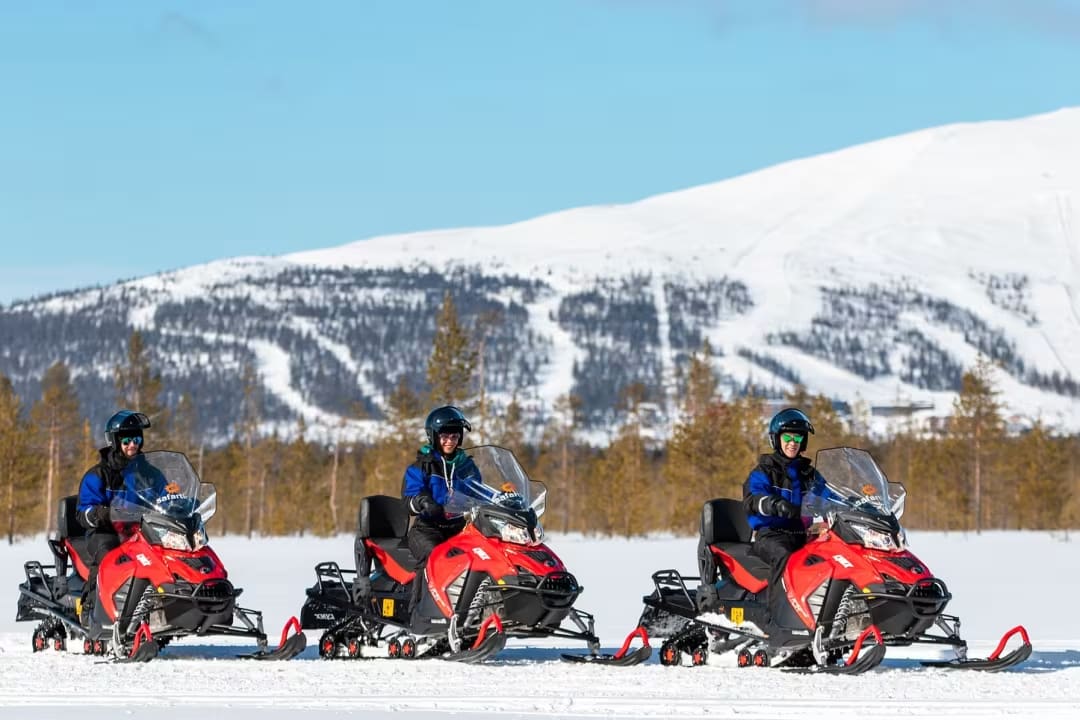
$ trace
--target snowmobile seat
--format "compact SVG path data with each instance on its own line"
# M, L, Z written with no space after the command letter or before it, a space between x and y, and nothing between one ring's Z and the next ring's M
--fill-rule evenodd
M703 539L707 544L726 543L750 543L752 535L747 519L745 510L741 501L727 498L720 498L707 501L704 505L702 510L700 531Z
M417 562L408 546L406 539L409 525L409 516L407 503L401 498L383 495L366 496L361 500L359 512L357 537L358 571L367 572L371 569L365 566L365 559L369 564L371 559L361 556L364 541L372 543L379 549L374 553L386 566L386 558L398 565L403 572L400 576L411 573ZM389 573L396 575L391 568L387 567ZM387 557L379 557L383 552Z
M56 544L60 546L67 545L72 553L76 556L73 560L80 575L84 574L89 556L87 548L87 531L77 520L78 495L62 497L58 503L57 514L57 527ZM60 559L60 548L54 547L52 553Z
M709 500L703 505L700 528L702 543L722 551L727 557L717 558L717 565L725 567L728 572L736 576L736 581L744 587L759 585L750 578L743 576L743 571L758 581L768 581L770 569L768 562L751 552L752 532L747 521L746 512L741 501L727 498Z

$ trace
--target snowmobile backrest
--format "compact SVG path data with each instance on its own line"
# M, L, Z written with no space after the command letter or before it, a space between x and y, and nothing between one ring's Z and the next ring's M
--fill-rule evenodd
M358 531L358 536L362 538L404 538L407 532L409 521L408 505L402 498L383 495L366 496L361 500L359 512Z
M750 543L752 535L742 501L728 498L721 498L708 501L703 505L700 530L703 541L708 544L727 542Z
M58 503L57 526L58 535L60 539L67 538L76 538L86 536L86 530L77 520L77 512L78 496L73 495L62 498Z

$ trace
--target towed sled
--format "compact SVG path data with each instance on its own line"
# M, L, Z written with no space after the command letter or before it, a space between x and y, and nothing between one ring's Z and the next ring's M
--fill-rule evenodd
M301 613L302 628L323 630L318 651L323 658L387 657L408 659L430 657L472 663L483 661L501 651L508 638L563 638L585 642L588 655L563 654L564 660L629 665L645 661L652 651L642 630L634 631L616 654L601 654L593 616L573 606L583 589L556 554L543 543L543 532L538 519L545 511L546 486L530 480L510 450L493 446L479 446L469 451L480 475L467 491L454 490L445 512L465 517L465 529L434 549L423 568L419 568L405 540L410 520L405 500L383 495L364 497L360 503L358 532L355 541L356 570L342 568L335 562L322 562L315 566L316 582L308 591ZM632 638L641 637L644 646L630 651Z
M1029 657L1033 649L1022 625L1006 632L990 658L967 659L967 644L960 636L960 619L944 612L952 596L943 581L933 576L925 564L907 549L905 534L899 522L906 496L902 484L889 482L868 451L850 448L833 448L818 452L815 465L826 481L826 491L805 496L801 514L808 525L808 544L791 554L783 570L780 592L767 593L771 568L750 551L751 533L741 500L717 499L706 502L702 510L698 561L701 576L686 576L672 569L653 573L654 591L645 597L641 624L651 635L665 639L659 651L662 665L678 665L687 657L692 665L705 664L709 654L735 653L738 666L779 666L786 669L854 674L872 669L882 661L888 646L935 646L953 651L954 659L922 662L928 666L996 671L1017 665ZM1004 653L1013 636L1019 636L1021 644Z
M209 545L204 523L216 512L216 491L211 483L202 483L183 453L158 451L135 456L124 469L124 488L111 503L110 518L122 542L102 559L93 596L83 599L90 561L85 530L76 521L77 496L66 497L59 502L56 537L47 540L54 559L51 565L32 560L23 564L27 580L20 584L16 621L40 621L32 636L33 651L66 650L70 639L81 640L82 653L122 661L149 661L173 639L191 636L231 636L255 639L259 650L239 657L282 661L302 652L307 642L295 617L284 628L279 646L270 650L260 612L240 607L235 601L242 591L231 584L225 567Z

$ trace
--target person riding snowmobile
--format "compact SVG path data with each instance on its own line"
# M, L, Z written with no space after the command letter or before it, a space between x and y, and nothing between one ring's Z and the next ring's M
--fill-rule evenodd
M110 519L110 505L114 497L122 491L124 484L123 471L131 459L142 452L143 431L151 426L150 420L145 414L129 410L120 410L109 418L105 425L105 434L108 444L99 449L100 461L86 472L80 482L77 506L77 521L88 531L87 550L90 562L89 575L82 594L82 606L87 607L96 587L98 567L106 554L120 545L120 539Z
M760 455L758 464L750 473L744 484L744 504L749 525L753 532L752 552L770 564L769 605L777 594L771 591L778 584L788 557L793 552L806 544L807 537L800 510L804 495L813 492L824 492L824 479L802 453L806 449L809 435L815 432L808 416L797 408L787 408L777 413L769 422L768 433L773 453Z
M459 408L448 405L431 410L425 421L425 430L428 442L417 451L415 462L408 467L404 473L402 495L408 503L409 512L417 518L407 534L407 543L417 562L417 567L422 567L435 546L460 532L465 526L464 517L447 515L445 505L456 491L471 492L480 485L480 474L473 460L461 448L465 432L473 430L471 425Z

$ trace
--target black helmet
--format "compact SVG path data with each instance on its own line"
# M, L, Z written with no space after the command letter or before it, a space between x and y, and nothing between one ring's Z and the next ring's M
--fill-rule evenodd
M473 430L471 425L460 409L454 406L447 405L435 409L430 412L425 422L425 430L429 444L434 448L438 447L437 442L439 432L459 431L463 440L464 432Z
M109 418L105 426L105 435L110 445L117 451L121 450L120 443L120 437L142 437L142 430L151 427L150 420L145 414L128 410L121 410Z
M787 408L774 415L769 424L769 437L772 448L776 451L780 452L780 435L786 431L801 434L803 438L800 446L800 452L805 450L809 433L814 435L814 428L807 415L797 408Z

